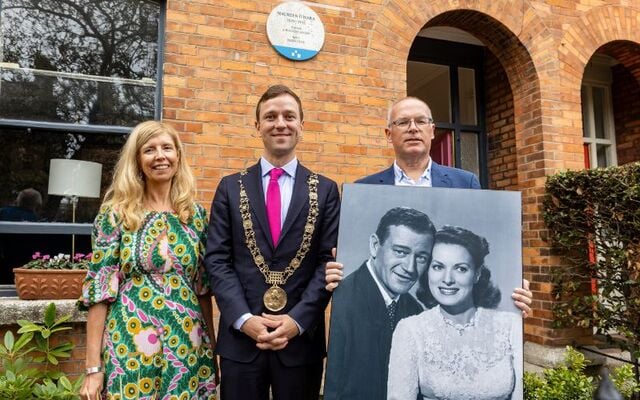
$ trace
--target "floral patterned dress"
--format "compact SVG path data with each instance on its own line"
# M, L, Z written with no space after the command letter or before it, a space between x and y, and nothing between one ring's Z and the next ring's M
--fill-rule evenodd
M104 399L216 399L213 354L197 295L209 293L208 280L203 264L203 251L206 238L206 211L198 205L194 205L195 215L188 224L181 223L177 215L169 212L147 212L138 231L133 232L123 229L117 214L110 207L103 207L95 221L93 231L93 256L91 265L83 286L83 292L80 302L81 309L102 302L109 303L103 342L103 361L105 369Z

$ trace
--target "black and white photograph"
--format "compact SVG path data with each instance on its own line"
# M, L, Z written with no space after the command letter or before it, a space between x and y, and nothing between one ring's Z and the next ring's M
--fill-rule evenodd
M522 317L511 298L511 292L522 283L521 200L519 192L349 184L344 184L337 253L337 261L343 264L345 277L333 294L324 396L326 400L386 399L390 400L499 399L521 400L523 364Z

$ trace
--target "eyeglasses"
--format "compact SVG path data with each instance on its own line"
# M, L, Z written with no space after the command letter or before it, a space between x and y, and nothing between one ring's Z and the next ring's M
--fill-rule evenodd
M433 123L433 119L429 117L421 117L419 118L402 118L391 122L391 125L401 128L408 128L413 121L417 127L421 129Z

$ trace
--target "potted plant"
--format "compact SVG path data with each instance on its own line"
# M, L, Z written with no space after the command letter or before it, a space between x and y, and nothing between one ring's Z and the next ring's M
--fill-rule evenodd
M85 277L92 254L86 254L76 253L72 259L70 255L61 253L53 257L36 252L32 255L32 260L21 267L13 269L15 278L16 290L20 299L75 299L80 296L82 284Z

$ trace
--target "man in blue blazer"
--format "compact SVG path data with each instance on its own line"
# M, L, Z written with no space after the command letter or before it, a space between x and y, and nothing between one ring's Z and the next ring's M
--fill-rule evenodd
M264 144L264 153L258 163L239 173L224 177L219 184L212 204L205 263L213 292L220 310L220 321L216 352L221 356L221 400L268 400L270 389L274 400L318 400L325 350L324 312L331 294L325 289L325 263L332 259L331 249L336 246L340 201L336 183L303 167L296 158L295 149L302 133L303 115L300 98L286 86L276 85L269 88L258 101L256 112L256 129Z
M355 181L357 183L417 186L479 189L480 185L476 176L468 171L439 165L433 161L429 155L431 147L431 143L434 138L435 126L429 107L422 100L412 97L407 97L395 103L390 110L385 134L388 142L393 146L396 158L392 166L382 171Z
M414 186L481 189L476 175L463 170L439 165L430 158L431 142L434 138L435 127L431 112L426 103L416 97L408 97L395 102L390 109L385 133L387 140L394 148L395 160L392 166L380 172L360 179L355 183ZM388 366L386 362L391 344L391 335L383 329L350 326L345 330L351 333L333 336L334 330L332 326L324 392L324 400L383 400L387 398L386 385ZM391 286L385 281L393 278L393 272L381 273L382 265L377 269L367 269L365 264L345 280L345 287L339 295L340 304L333 308L337 318L332 315L332 324L358 324L352 319L357 315L369 315L374 304L379 304L382 308L394 295L400 299L411 295L407 293L415 281L395 293L385 289ZM533 296L528 289L529 283L525 279L523 288L516 288L512 297L525 317L532 311L529 306ZM328 262L326 268L327 290L333 290L342 280L342 263ZM407 308L400 318L407 317L412 312ZM376 282L375 288L381 290L370 290L372 281ZM345 332L344 326L339 328L335 331ZM431 247L434 241L425 240ZM380 313L384 318L385 312L384 307ZM373 322L368 320L362 325L368 325ZM385 246L385 240L380 240L381 245ZM350 360L348 364L344 364L345 359ZM365 298L365 292L370 294Z

